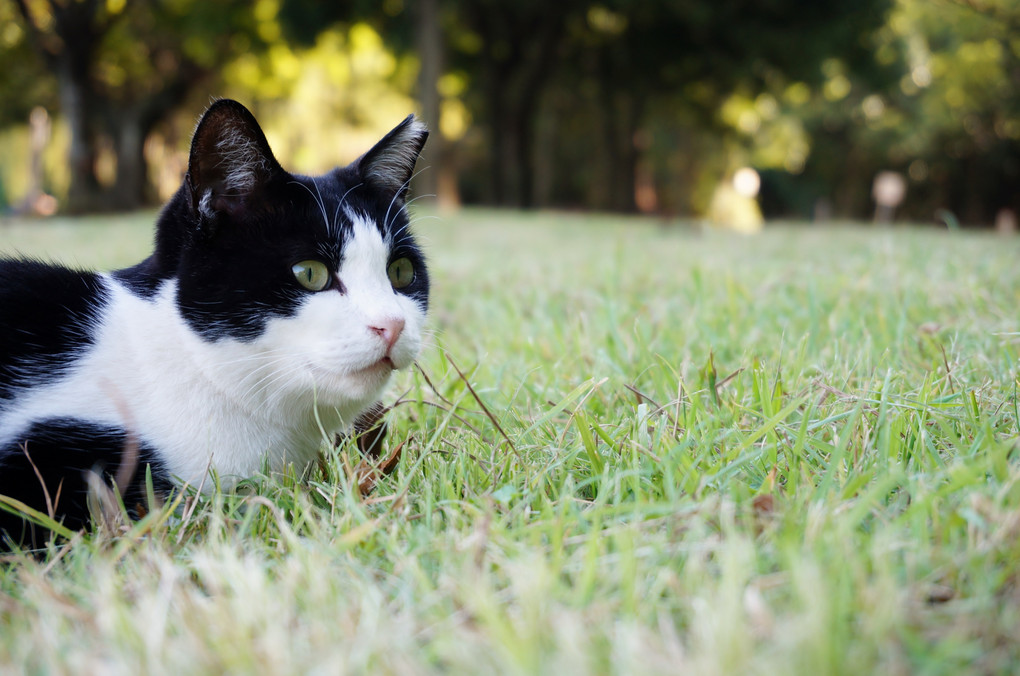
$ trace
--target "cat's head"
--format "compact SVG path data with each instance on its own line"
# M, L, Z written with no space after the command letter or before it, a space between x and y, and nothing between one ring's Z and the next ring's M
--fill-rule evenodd
M416 161L427 137L427 129L410 115L357 161L318 177L288 174L273 156L265 136L252 114L238 102L220 99L207 110L195 130L187 174L175 208L164 211L156 238L173 242L178 312L205 343L234 345L238 351L262 356L258 382L278 378L279 388L313 388L325 404L376 397L392 370L410 366L419 352L428 300L429 281L423 256L410 231L405 199Z

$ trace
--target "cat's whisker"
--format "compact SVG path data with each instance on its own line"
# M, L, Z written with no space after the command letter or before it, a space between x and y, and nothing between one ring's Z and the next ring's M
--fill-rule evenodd
M419 216L412 219L409 212L408 207L420 199L436 196L433 194L423 194L412 199L401 207L394 216L394 221L403 211L408 217L408 222L396 232L392 233L391 237L395 242L398 237L408 230L411 224L423 218L439 218L437 217L429 217Z
M239 379L239 384L242 385L251 378L256 377L260 377L260 373L264 371L275 367L290 360L290 356L284 356L261 364L247 373ZM258 383L257 381L251 388L257 387Z
M390 213L393 206L402 195L409 184L415 177L430 167L423 167L423 168L412 174L407 180L403 182L399 188L394 194L387 208L383 221L386 230L389 230L390 224ZM397 214L401 211L398 209ZM407 205L402 205L402 208Z
M417 216L413 219L409 219L408 223L393 235L395 242L397 237L401 236L416 224L422 221L433 220L441 221L442 219L438 216L431 215L429 216Z
M429 198L435 198L438 196L434 193L422 193L424 194L418 195L410 200L406 201L403 207L405 209L417 201L422 199Z
M298 181L291 181L288 183L300 186L309 192L309 193L319 208L322 215L324 227L326 228L328 233L330 224L317 184L313 183L316 192L314 192L306 185Z
M275 373L278 371L267 371L287 360L280 359L275 362L266 364L248 373L238 380L238 385L243 387L246 383L254 378L255 380L249 388L241 396L242 399L248 395L254 390L258 388L260 384L267 374Z
M339 238L340 230L339 214L350 193L364 184L362 183L358 183L345 192L339 201L334 216L334 224L336 232L334 236Z
M290 384L298 382L291 371L276 373L273 377L262 379L260 388L250 395L254 406L252 414L257 417L269 412L274 405L278 407L285 400L282 394L289 389L294 389ZM265 395L275 388L276 395Z
M288 371L276 371L270 375L260 379L240 397L240 401L250 404L246 407L253 416L258 417L263 411L268 409L274 402L278 404L279 398L262 396L266 392L272 387L281 381L288 381L294 376Z
M313 180L313 184L318 198L317 201L321 211L323 219L323 224L327 231L327 235L330 234L330 229L331 225L328 219L324 202L318 183Z
M442 221L443 220L440 216L436 215L417 215L409 219L408 225L410 226L421 221L430 220Z
M243 363L250 361L258 361L279 354L288 354L291 352L289 348L276 348L263 350L257 353L244 355L234 359L218 361L218 365L229 365Z

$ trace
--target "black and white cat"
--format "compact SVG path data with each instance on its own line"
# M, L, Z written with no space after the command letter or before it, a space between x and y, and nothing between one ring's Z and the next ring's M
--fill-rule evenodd
M136 266L108 273L85 272L24 260L0 260L0 492L47 513L47 497L66 526L75 530L88 524L86 472L97 469L108 479L116 474L129 447L139 463L121 492L129 507L145 497L146 464L158 494L184 483L201 484L211 468L226 488L267 466L276 471L291 463L300 470L315 459L324 441L347 427L378 400L393 370L411 366L420 349L430 286L423 257L408 228L405 198L414 167L428 133L411 115L353 164L314 178L289 174L276 161L254 116L238 102L221 99L209 107L195 130L184 184L164 208L157 222L154 253ZM0 526L14 542L24 539L24 520L0 511Z

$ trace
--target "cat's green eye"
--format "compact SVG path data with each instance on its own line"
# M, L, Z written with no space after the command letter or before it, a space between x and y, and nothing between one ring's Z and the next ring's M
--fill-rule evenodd
M329 270L325 264L319 261L313 260L306 260L298 263L292 266L292 272L299 283L305 288L311 291L320 291L326 288L331 283L331 276Z
M413 264L408 258L399 258L390 263L387 269L387 273L390 281L394 289L400 289L408 286L415 280L415 272Z

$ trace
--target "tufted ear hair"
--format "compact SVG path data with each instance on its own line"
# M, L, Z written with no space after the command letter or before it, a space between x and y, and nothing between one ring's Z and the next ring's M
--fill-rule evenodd
M358 168L363 179L367 185L382 192L389 199L404 200L415 165L429 134L424 124L417 120L414 115L410 115L358 160Z
M261 128L250 111L238 102L222 98L211 105L198 123L192 141L187 178L193 209L204 218L211 219L221 212L235 215L251 202L268 180L282 169L274 157Z

